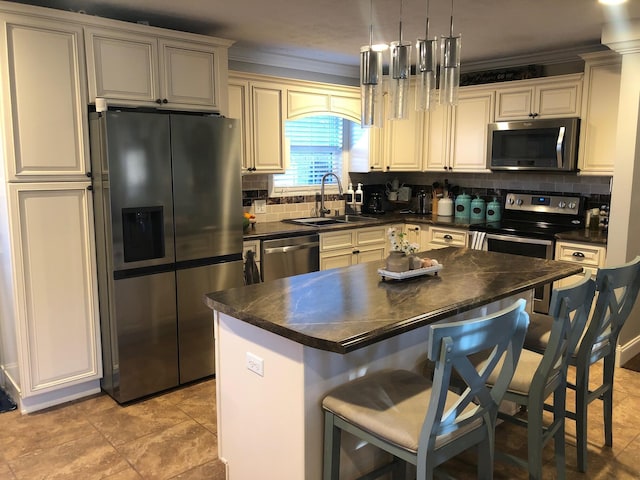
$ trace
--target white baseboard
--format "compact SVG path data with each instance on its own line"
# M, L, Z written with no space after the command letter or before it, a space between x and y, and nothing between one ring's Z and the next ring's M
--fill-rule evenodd
M100 380L94 380L85 383L64 388L50 392L25 398L14 398L22 414L30 413L81 398L95 394L100 393Z
M619 367L640 353L640 336L635 337L635 338L623 345L618 345L616 349L616 366Z

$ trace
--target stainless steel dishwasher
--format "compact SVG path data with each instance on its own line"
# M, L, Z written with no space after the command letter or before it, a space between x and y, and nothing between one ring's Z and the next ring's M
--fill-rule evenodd
M308 235L261 241L261 263L263 280L266 281L320 270L319 269L319 234Z

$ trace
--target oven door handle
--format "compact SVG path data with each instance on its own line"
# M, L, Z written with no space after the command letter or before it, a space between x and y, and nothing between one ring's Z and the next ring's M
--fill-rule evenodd
M521 243L543 245L547 245L545 246L554 245L552 240L539 239L531 238L526 238L509 235L501 235L488 233L486 236L487 240L496 240L512 242L517 243Z
M564 126L559 128L558 139L557 137L556 147L557 165L558 169L562 169L563 165L562 153L562 149L564 140L565 132L565 128Z

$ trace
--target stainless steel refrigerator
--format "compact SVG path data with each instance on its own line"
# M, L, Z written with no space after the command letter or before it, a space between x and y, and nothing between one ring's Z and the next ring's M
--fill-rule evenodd
M215 372L213 326L212 314L202 300L205 293L243 285L242 218L239 129L235 120L208 115L111 110L90 115L91 154L104 374L101 387L121 404L210 375Z

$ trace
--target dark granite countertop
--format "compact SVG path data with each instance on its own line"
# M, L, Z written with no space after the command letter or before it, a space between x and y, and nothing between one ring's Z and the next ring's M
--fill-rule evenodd
M419 223L433 225L448 226L462 228L468 228L472 224L467 220L463 220L452 217L445 217L439 216L434 220L431 215L405 214L388 213L380 216L366 215L373 220L365 222L359 222L335 224L327 226L317 227L304 226L280 221L272 222L256 222L243 236L244 240L258 240L271 239L313 233L319 233L344 229L363 228L396 223Z
M437 276L425 276L399 281L390 280L382 281L377 272L383 262L373 262L290 277L269 282L207 294L206 301L209 307L299 343L322 350L346 353L419 327L582 271L581 267L569 263L460 248L448 247L443 249L424 252L420 256L433 256L444 266Z
M561 233L555 235L556 239L561 240L597 244L606 246L607 240L608 232L604 230L595 230L582 229Z
M434 219L429 215L388 213L376 217L373 221L337 224L319 227L310 227L287 223L282 221L257 223L248 232L244 233L244 240L261 240L332 231L344 229L369 227L397 223L419 223L447 227L454 227L467 229L475 223L460 218L439 216ZM607 232L600 230L595 231L580 229L557 234L554 236L560 240L607 245ZM478 222L483 224L486 222L480 221Z

